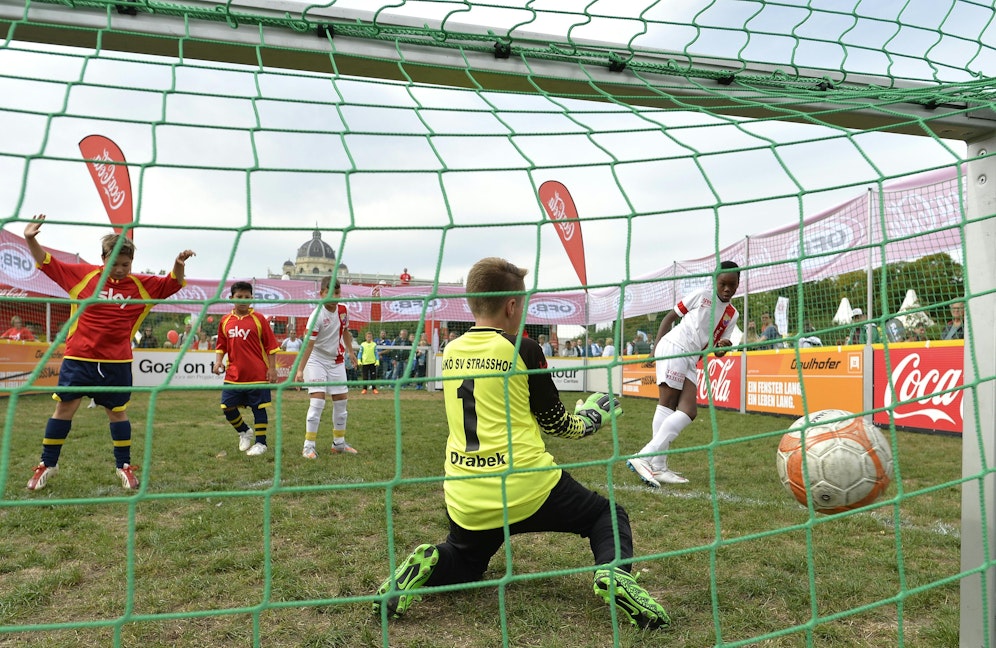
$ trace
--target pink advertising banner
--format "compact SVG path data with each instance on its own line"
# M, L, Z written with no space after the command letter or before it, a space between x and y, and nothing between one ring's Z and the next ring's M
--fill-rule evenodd
M958 168L952 167L912 177L861 196L796 224L741 240L709 256L676 263L615 288L592 290L586 299L584 292L536 293L530 297L526 322L540 324L583 324L609 321L670 310L681 296L709 283L719 260L732 260L743 266L752 266L747 279L741 282L740 291L761 292L867 269L869 255L866 247L883 241L883 231L895 241L885 246L888 262L912 259L961 247L961 179ZM355 321L371 321L373 303L380 303L381 321L408 321L419 318L448 321L473 321L461 287L440 287L434 291L430 286L371 287L343 285L343 293ZM41 295L65 297L65 293L37 271L22 237L5 230L0 233L0 290L20 290ZM253 279L258 298L257 307L270 315L301 316L309 314L318 300L316 283L312 281ZM187 288L170 301L202 303L166 303L156 309L192 313L201 312L203 300L222 299L206 308L209 313L227 312L228 280L219 292L219 281L189 279ZM52 254L70 262L77 256L50 249ZM908 243L915 236L916 245Z

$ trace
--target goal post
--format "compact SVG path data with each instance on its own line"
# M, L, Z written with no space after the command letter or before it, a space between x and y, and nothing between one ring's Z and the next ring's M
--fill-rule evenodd
M996 645L996 518L996 379L996 334L992 325L996 318L996 222L983 216L996 212L996 161L991 152L996 151L996 133L970 143L966 201L967 205L965 234L966 248L967 289L973 296L967 303L968 325L965 350L965 384L976 384L973 389L967 391L963 402L965 430L979 429L977 440L967 435L962 449L963 475L980 475L962 484L962 570L976 572L961 581L961 647L966 648Z

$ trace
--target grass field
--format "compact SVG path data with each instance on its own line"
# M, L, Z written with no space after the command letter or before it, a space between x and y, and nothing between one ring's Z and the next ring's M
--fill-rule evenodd
M39 395L0 401L7 425L0 460L0 646L378 646L483 648L497 646L708 646L823 647L900 646L939 648L958 646L961 439L899 432L894 438L902 489L894 483L876 506L853 514L810 517L779 484L773 455L789 419L703 410L675 444L671 464L692 482L655 491L642 486L623 461L648 440L653 403L627 398L615 433L610 427L583 441L547 438L548 449L585 485L615 497L632 519L640 582L665 605L674 623L668 631L647 633L613 622L610 609L591 592L591 556L586 539L565 535L518 536L494 558L484 583L428 595L400 621L384 624L370 613L372 594L396 561L421 542L440 542L447 532L441 480L446 431L441 394L407 391L350 397L348 438L361 454L305 460L300 455L307 398L302 392L285 392L271 418L271 453L252 459L237 451L237 437L218 410L216 390L136 394L129 410L133 424L133 461L142 468L143 490L133 496L119 487L103 410L80 410L63 453L59 472L42 492L29 493L24 486L37 459L52 401ZM319 437L320 451L332 442L328 412Z

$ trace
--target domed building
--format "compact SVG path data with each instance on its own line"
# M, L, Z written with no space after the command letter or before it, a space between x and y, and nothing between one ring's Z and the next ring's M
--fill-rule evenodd
M321 232L315 228L311 238L299 247L294 261L289 260L285 261L282 267L283 274L295 279L313 279L328 275L336 271L336 254L332 246L322 240ZM348 268L340 263L338 267L338 276L348 274Z

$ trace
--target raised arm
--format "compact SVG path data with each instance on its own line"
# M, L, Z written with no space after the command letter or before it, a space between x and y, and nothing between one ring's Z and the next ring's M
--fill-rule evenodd
M196 254L191 250L187 249L178 254L174 264L172 273L178 282L182 284L184 283L185 271L185 261Z
M39 266L43 264L46 258L47 254L40 244L36 239L42 224L46 218L46 214L38 214L29 221L24 230L24 237L34 260Z

